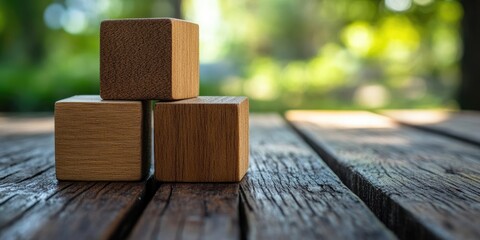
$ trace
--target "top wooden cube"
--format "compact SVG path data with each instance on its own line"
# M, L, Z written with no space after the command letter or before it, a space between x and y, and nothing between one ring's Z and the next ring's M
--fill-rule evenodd
M100 94L103 99L112 100L175 100L195 97L199 95L199 28L197 24L175 19L126 19L124 20L106 20L101 23L100 34Z

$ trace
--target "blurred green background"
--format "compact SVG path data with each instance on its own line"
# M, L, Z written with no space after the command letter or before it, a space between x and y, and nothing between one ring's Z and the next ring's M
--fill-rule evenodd
M281 111L294 108L351 109L402 108L456 108L455 92L460 81L460 68L461 46L460 25L463 13L462 5L458 1L446 0L266 0L259 1L249 0L228 1L206 0L164 1L102 0L62 0L56 1L37 0L33 1L0 1L0 111L53 111L54 101L74 95L99 93L99 23L106 18L180 17L200 24L201 95L245 95L250 97L252 111Z

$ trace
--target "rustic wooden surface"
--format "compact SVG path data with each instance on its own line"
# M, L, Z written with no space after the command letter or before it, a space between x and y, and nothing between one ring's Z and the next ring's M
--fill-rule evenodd
M199 97L185 100L169 102L156 102L154 113L154 126L155 174L158 181L181 182L239 182L246 173L248 162L248 117L249 112L248 99L244 97Z
M322 238L337 239L367 238L372 239L390 239L394 237L375 217L361 201L347 189L322 161L287 125L278 115L258 116L251 117L251 166L247 175L240 184L162 184L153 199L149 204L132 234L131 239L158 237L173 239L181 238L194 239L316 239ZM240 193L242 201L238 202Z
M411 126L427 130L461 140L475 145L480 146L480 112L468 111L458 112L443 110L390 110L388 111L382 111L378 113L388 116L401 123Z
M175 100L199 96L199 25L182 20L167 18L151 18L149 19L123 19L102 21L100 29L100 94L103 99L116 100Z
M128 226L136 208L142 201L145 190L145 184L141 182L132 183L104 182L58 182L55 177L54 164L54 139L51 132L47 134L28 134L0 136L0 239L104 239L115 236L121 236L123 227ZM49 122L53 122L52 117Z
M204 184L182 183L166 183L161 185L156 194L145 210L141 218L129 238L132 239L239 239L241 232L238 206L239 196L237 183Z
M314 151L318 151L341 178L399 238L411 238L478 239L479 213L479 150L471 145L434 134L400 126L382 116L367 114L351 115L343 118L305 115L293 122L316 149L311 149L282 119L274 115L257 115L251 117L251 163L249 172L241 183L204 184L182 183L156 183L150 179L146 182L59 182L55 179L54 161L53 118L38 117L40 124L36 125L34 118L12 117L0 114L1 129L10 129L0 133L0 239L140 239L144 238L213 239L310 239L395 238L371 213L364 203L344 186Z
M323 112L293 111L288 113L287 117L304 137L310 142L349 188L367 203L380 219L402 239L421 238L462 239L478 239L480 235L480 148L438 135L400 126L387 118L367 112Z
M150 104L139 101L102 101L100 97L96 95L90 96L76 96L59 101L55 105L55 147L56 175L59 180L102 181L138 181L145 177L149 167L149 161L150 151L146 145L147 141L141 140L149 138L145 132L150 132Z
M251 166L247 175L241 183L242 202L248 229L247 237L255 239L390 239L395 237L383 226L360 200L348 190L313 150L294 133L280 117L273 115L253 118L251 122Z

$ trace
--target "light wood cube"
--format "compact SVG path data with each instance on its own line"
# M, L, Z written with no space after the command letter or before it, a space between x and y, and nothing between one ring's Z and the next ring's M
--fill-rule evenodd
M55 102L55 158L57 179L62 180L95 181L135 181L144 178L150 166L150 159L151 103L144 101L104 101L98 96L76 96Z
M157 102L154 109L154 141L155 163L155 175L157 180L169 182L239 182L247 172L249 157L249 106L248 99L244 97L199 97L191 99L171 102Z
M109 20L101 22L100 35L100 94L103 99L116 100L175 100L195 97L199 95L199 28L197 24L181 20L164 18L166 19L135 19Z

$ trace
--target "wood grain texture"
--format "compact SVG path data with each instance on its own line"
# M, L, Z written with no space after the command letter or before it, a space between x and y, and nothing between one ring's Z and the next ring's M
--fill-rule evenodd
M239 239L240 233L238 202L239 201L238 184L234 183L226 184L209 184L175 183L167 183L161 185L156 194L145 210L141 218L129 238L132 239Z
M18 135L0 136L0 239L108 239L116 232L122 219L126 218L131 209L139 203L143 197L145 185L143 182L123 183L115 182L58 182L55 177L54 162L54 137L52 131L47 134L27 134L16 128L17 124L13 124L9 126L12 131L16 129L23 133ZM53 117L49 121L53 126ZM41 123L46 120L39 119Z
M168 18L154 18L150 19L127 19L102 21L100 29L100 94L103 99L116 100L172 100L196 97L199 93L199 28L197 24L181 20Z
M388 118L365 112L323 112L293 111L287 113L287 117L324 158L332 169L337 173L345 184L363 199L382 221L395 231L401 239L417 239L478 239L480 235L480 175L480 149L455 140L413 129L400 126Z
M172 20L172 48L171 65L172 71L171 82L172 88L171 92L172 96L171 99L182 99L195 97L199 95L199 29L198 25L184 21Z
M390 110L378 112L403 124L415 127L461 140L475 145L480 146L480 112L468 111L458 111L460 112L443 110Z
M196 98L172 102L156 102L154 116L154 127L155 173L156 179L160 181L191 182L233 182L240 181L248 169L248 118L249 114L248 99L244 97L200 97Z
M242 208L244 213L248 231L245 236L249 239L391 239L395 238L363 203L360 199L350 192L310 147L299 138L278 115L258 115L251 118L251 167L241 184Z
M56 175L59 180L100 181L133 181L140 180L145 177L149 167L150 157L149 150L150 114L150 102L132 101L102 101L99 96L76 96L59 101L55 104L55 145Z

